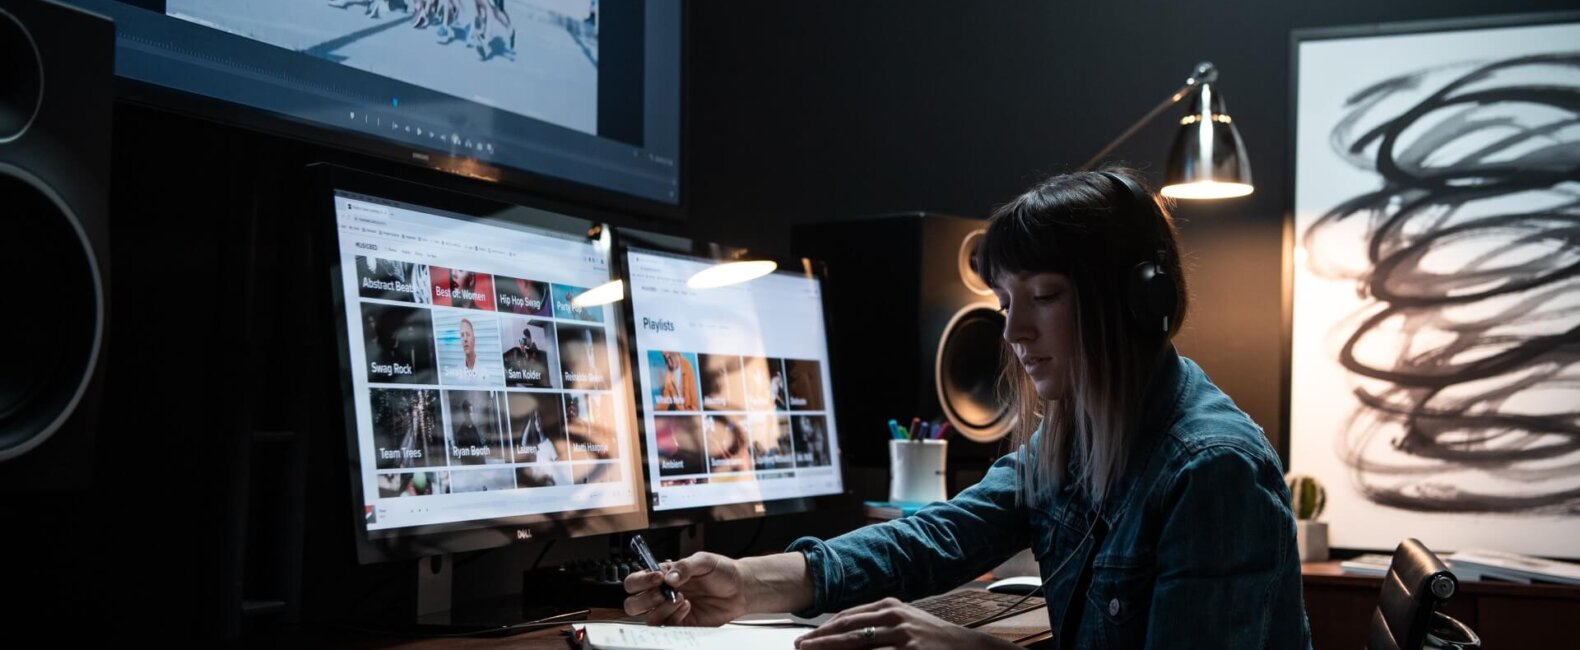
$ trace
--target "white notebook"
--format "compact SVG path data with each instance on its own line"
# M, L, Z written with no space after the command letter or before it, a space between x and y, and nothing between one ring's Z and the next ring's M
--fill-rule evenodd
M1459 571L1527 583L1533 580L1580 586L1580 564L1551 560L1502 551L1472 549L1459 551L1443 559L1458 573Z
M582 640L583 647L596 650L742 650L748 648L755 650L793 649L795 639L812 630L807 627L780 627L727 625L720 627L651 627L641 624L619 623L590 623L572 625Z

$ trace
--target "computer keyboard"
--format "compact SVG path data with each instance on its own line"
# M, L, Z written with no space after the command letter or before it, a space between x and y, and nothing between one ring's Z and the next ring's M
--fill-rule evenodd
M972 627L1045 606L1044 598L1032 596L1008 611L1004 609L1021 599L1020 595L996 594L980 589L959 589L953 591L917 600L912 605L945 621L968 627Z

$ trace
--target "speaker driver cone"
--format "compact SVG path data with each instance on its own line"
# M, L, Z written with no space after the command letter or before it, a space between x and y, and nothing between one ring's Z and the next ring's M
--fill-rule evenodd
M1009 431L1011 420L1005 400L1007 392L1002 385L1000 368L1004 319L998 311L981 304L968 306L956 313L944 329L938 348L934 375L940 404L951 425L967 438L980 442L993 442Z
M14 308L0 323L0 339L7 343L5 363L0 363L0 461L20 455L45 441L68 419L87 388L101 348L103 317L103 294L98 269L85 234L71 212L55 193L27 173L0 162L0 205L6 206L1 225L10 234L0 239L0 260L6 260L12 282L7 283L5 302Z

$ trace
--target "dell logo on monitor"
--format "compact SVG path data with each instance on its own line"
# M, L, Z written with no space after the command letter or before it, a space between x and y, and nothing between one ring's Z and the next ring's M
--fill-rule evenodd
M532 533L531 529L520 529L516 531L516 540L527 540L532 538Z

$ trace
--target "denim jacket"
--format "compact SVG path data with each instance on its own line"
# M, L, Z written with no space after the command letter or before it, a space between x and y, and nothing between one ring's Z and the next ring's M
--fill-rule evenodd
M1047 498L1017 504L1016 452L999 459L980 482L947 502L933 503L912 516L869 526L826 541L808 537L795 540L788 550L804 552L814 587L814 605L802 615L836 611L891 595L910 601L967 583L1029 545L1046 581L1069 558L1044 591L1050 623L1062 648L1310 648L1310 633L1304 609L1294 523L1281 465L1262 430L1192 362L1169 350L1146 401L1147 409L1127 466L1100 516L1090 498L1070 481Z

